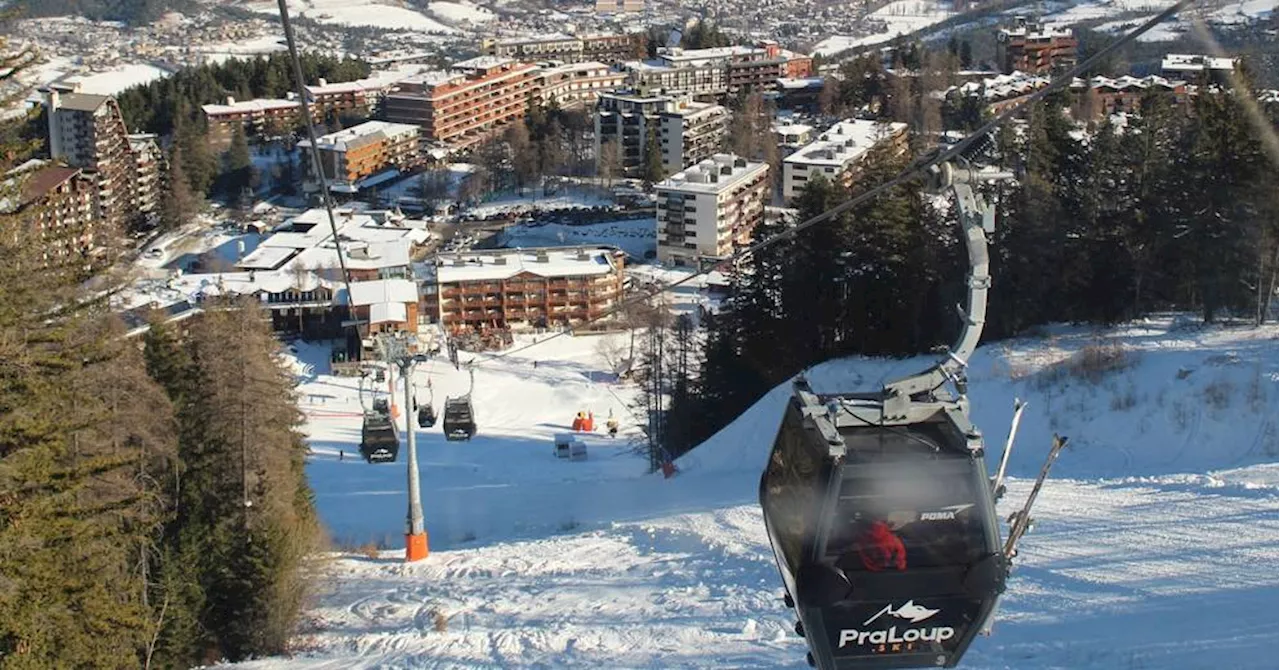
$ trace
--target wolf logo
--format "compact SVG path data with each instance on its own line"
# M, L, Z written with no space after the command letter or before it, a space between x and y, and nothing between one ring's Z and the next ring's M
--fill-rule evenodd
M930 609L915 604L910 600L894 611L892 604L887 605L875 615L864 622L864 626L868 625L883 615L888 614L895 617L909 620L913 623L918 623L928 619L938 613L940 610L934 609Z

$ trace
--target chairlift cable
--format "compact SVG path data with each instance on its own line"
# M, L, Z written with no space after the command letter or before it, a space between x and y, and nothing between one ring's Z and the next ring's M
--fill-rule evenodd
M313 171L319 182L321 194L334 241L336 254L342 274L342 280L347 293L348 314L352 321L358 338L363 338L355 311L350 276L337 227L333 204L329 191L328 183L323 171L318 148L318 142L308 104L306 87L294 34L289 18L286 0L277 0L282 25L285 35L303 122L306 128L309 140L309 154Z
M732 254L708 267L654 291L624 300L615 307L577 325L579 329L615 315L628 307L666 293L727 266L731 266L765 248L856 207L898 186L921 176L931 168L959 156L1025 107L1070 84L1078 75L1087 71L1108 55L1147 32L1170 17L1195 4L1196 0L1180 0L1133 30L1112 42L1067 72L1055 78L1046 86L1034 92L952 146L906 168L895 177L787 229L770 236ZM539 340L493 355L485 362L499 360L570 333L570 330L562 330Z

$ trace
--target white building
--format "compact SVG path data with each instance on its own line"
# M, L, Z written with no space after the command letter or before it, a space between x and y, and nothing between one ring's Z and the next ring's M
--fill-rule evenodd
M695 102L688 96L644 96L631 93L600 93L595 122L596 157L600 159L602 143L611 141L617 143L620 168L627 176L639 176L644 169L651 136L661 153L664 172L670 174L711 155L719 146L727 134L729 111L720 105Z
M658 257L660 262L679 266L696 265L699 258L723 258L733 254L735 247L749 244L752 230L763 220L764 209L769 197L770 180L766 163L754 162L729 154L716 154L656 184Z
M895 154L905 152L907 124L901 123L886 123L863 120L845 120L834 125L815 140L784 159L783 164L783 197L789 201L794 199L811 179L821 176L846 187L850 186L857 167L870 150L877 147L883 147Z

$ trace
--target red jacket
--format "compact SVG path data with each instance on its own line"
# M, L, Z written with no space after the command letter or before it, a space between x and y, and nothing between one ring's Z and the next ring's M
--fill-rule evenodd
M866 569L870 571L881 571L893 567L899 570L906 570L906 552L904 544L890 529L884 521L875 521L870 529L859 538L859 554Z

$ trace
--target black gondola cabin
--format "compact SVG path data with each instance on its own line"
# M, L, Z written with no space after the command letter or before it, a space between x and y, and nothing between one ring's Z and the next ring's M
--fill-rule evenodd
M443 412L443 431L448 441L464 441L469 440L477 433L472 404L469 395L456 398L447 398Z
M963 416L940 410L930 420L906 425L872 425L845 408L863 403L875 407L878 400L857 396L819 397L800 381L786 412L759 489L768 532L790 601L794 604L815 663L821 669L935 667L954 667L993 613L1008 572L982 450L973 448L974 431ZM879 521L901 542L905 561L887 566L868 561L868 529Z
M362 438L360 449L362 455L368 463L385 463L394 462L398 456L399 442L398 434L389 412L376 409L365 413L362 425ZM375 409L379 404L375 402Z

